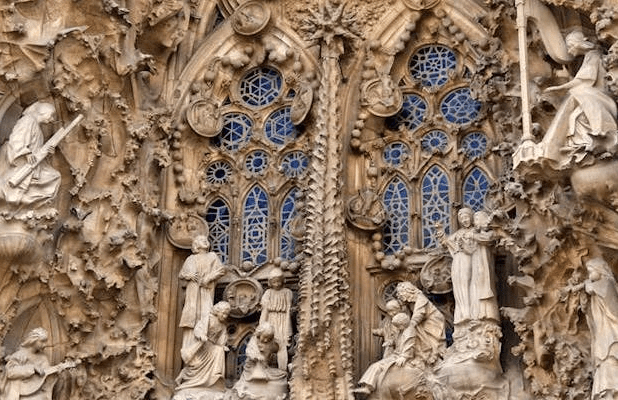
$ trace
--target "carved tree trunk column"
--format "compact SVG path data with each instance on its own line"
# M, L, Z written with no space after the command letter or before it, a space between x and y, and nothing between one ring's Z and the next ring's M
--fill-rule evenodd
M300 280L299 313L299 335L291 385L292 399L352 399L351 320L349 297L349 278L344 231L345 221L342 194L342 168L341 157L342 141L339 88L342 83L339 58L343 51L342 38L324 35L321 39L321 75L317 107L317 133L312 151L312 158L309 176L309 188L306 194L306 231L304 239L303 262Z

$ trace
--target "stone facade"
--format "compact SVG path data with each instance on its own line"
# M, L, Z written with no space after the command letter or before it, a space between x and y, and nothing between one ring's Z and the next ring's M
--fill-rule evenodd
M613 0L248 0L5 0L0 9L0 399L34 399L203 399L493 399L618 399L618 121L618 7Z

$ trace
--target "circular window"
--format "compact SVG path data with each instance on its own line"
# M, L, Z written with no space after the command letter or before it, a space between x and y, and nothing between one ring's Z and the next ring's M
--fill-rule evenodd
M441 106L441 111L447 121L457 124L465 124L473 121L478 117L481 107L481 103L471 97L470 89L466 87L454 90L448 93L442 101Z
M427 110L427 104L423 99L423 98L415 94L405 94L402 109L395 115L386 119L387 127L392 130L397 130L402 126L403 126L410 130L414 130L423 122L425 114Z
M395 167L401 165L403 162L409 155L410 150L406 144L399 142L394 142L387 145L384 149L383 156L386 163L391 165Z
M208 166L206 174L206 178L209 183L216 184L223 184L228 182L230 178L232 171L230 164L224 161L217 161Z
M474 132L467 135L462 139L461 146L463 150L465 155L469 158L481 157L486 153L487 147L487 137L483 133L479 132Z
M272 103L280 95L282 88L282 76L275 69L267 67L262 67L250 71L243 77L240 83L240 95L243 102L252 107L261 107Z
M447 149L448 143L448 138L445 132L438 130L433 130L424 135L421 141L421 146L423 150L430 153L437 152L443 152Z
M309 162L308 158L303 152L299 151L295 151L288 153L284 156L281 164L281 168L284 174L289 178L295 178L301 176L306 170L308 166Z
M223 127L220 134L213 138L213 144L218 147L222 147L226 150L231 151L236 151L240 149L249 142L252 132L253 121L247 115L240 113L229 113L224 115Z
M248 154L245 160L245 166L248 171L252 173L260 175L264 173L268 166L268 155L264 151L258 150L252 152Z
M418 50L410 59L410 72L413 78L420 81L422 86L438 88L442 86L449 80L449 72L455 69L457 65L457 61L455 53L450 49L444 46L438 45L426 46Z

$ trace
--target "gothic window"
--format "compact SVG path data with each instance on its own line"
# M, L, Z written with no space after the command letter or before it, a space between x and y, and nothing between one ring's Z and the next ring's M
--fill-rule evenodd
M387 217L385 226L383 232L384 253L388 255L403 249L409 242L409 219L410 215L409 210L409 192L404 182L399 177L395 177L389 183L384 192L383 199L384 204L387 211Z
M439 166L432 166L425 175L422 180L422 229L423 247L434 247L438 244L435 236L436 230L436 224L440 224L447 233L450 231L450 218L449 181L445 172Z
M490 151L493 134L492 126L484 117L483 104L474 98L469 86L468 61L453 49L443 44L425 43L401 55L407 57L406 62L396 62L391 75L393 82L399 82L399 88L403 96L403 106L394 115L383 119L382 143L372 144L376 154L371 154L371 162L382 167L377 180L387 219L381 229L380 246L375 247L376 261L387 267L393 256L404 256L400 253L408 247L430 251L439 245L436 236L437 229L443 229L448 233L457 228L456 214L459 207L467 206L477 211L485 207L485 198L499 164Z
M229 75L224 85L212 87L211 100L218 104L222 127L212 137L201 142L206 148L198 150L203 155L201 174L205 200L202 204L207 203L202 215L207 219L213 249L229 264L240 266L247 262L256 267L260 267L278 258L290 261L295 260L297 249L290 230L292 220L296 214L296 199L300 193L299 182L305 177L310 161L306 152L309 128L303 129L293 124L291 118L291 106L298 89L298 81L284 79L293 73L280 66L266 65L252 66Z
M269 203L268 196L265 191L256 185L248 194L244 204L242 244L242 261L249 261L254 265L263 265L268 259L268 251Z
M230 237L229 233L230 219L230 214L229 209L225 202L220 199L216 199L208 208L206 214L206 219L209 229L209 240L211 244L211 249L220 255L223 263L227 262L229 258L229 249Z
M464 206L468 207L475 211L479 211L483 209L485 197L489 187L489 180L484 172L480 168L476 167L467 175L463 185L463 190Z
M280 252L280 257L285 260L292 260L295 256L295 242L291 232L291 223L296 214L296 205L295 201L297 194L300 191L296 188L293 188L284 199L280 214L281 227Z

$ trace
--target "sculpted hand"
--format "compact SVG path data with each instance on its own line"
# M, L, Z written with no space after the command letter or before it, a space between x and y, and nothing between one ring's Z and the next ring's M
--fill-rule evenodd
M35 164L36 162L36 157L32 154L28 154L27 157L27 162L30 164Z
M399 367L403 367L406 362L406 358L404 357L398 357L396 361L395 360L395 365Z
M45 369L41 367L37 366L35 368L34 366L35 373L42 376L45 375Z

